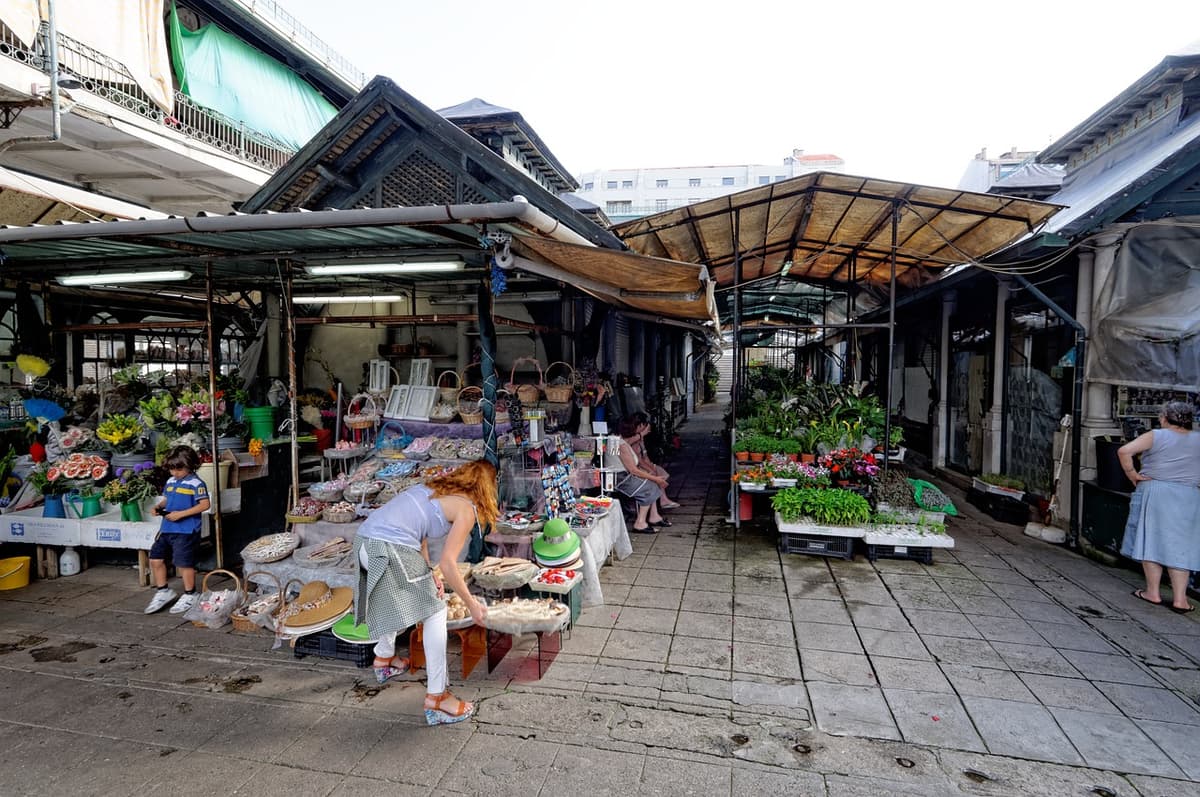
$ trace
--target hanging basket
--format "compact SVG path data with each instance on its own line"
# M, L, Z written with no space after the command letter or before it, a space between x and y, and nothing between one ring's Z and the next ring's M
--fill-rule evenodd
M542 390L545 386L543 371L539 361L532 357L521 357L514 361L510 374L510 381L505 385L505 389L516 395L523 405L535 405L540 399ZM532 385L514 383L516 368L522 363L530 363L537 367L538 375L538 383Z
M379 415L377 405L374 398L370 394L360 393L352 397L348 405L344 421L348 428L356 430L362 430L374 427L378 422Z
M551 372L556 366L564 366L568 371L565 384L545 384L543 388L547 401L557 403L567 403L572 401L574 393L575 372L571 365L565 362L557 361L546 367L545 378L549 381Z
M494 422L498 425L510 422L509 404L510 392L500 388L496 393Z
M481 404L483 393L482 389L476 386L467 386L458 391L456 399L458 411L462 424L477 424L482 423L483 415Z
M457 398L458 392L463 385L461 376L455 370L447 370L440 373L435 381L435 385L438 389L439 401L445 404L453 404ZM447 375L453 376L453 384L443 385L443 378Z

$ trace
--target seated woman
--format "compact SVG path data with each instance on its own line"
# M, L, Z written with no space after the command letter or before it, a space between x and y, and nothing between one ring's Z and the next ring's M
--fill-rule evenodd
M660 514L657 503L666 487L667 479L641 464L635 448L640 439L638 430L640 425L635 415L621 420L618 433L623 437L618 457L625 469L615 485L615 489L630 497L637 506L637 515L631 531L639 533L656 533L656 528L673 525Z
M647 452L646 441L652 427L648 417L644 412L635 412L630 416L637 426L636 436L631 440L634 446L634 452L637 456L640 464L648 470L669 481L670 475L664 468L651 461ZM679 508L680 504L669 499L666 494L666 487L664 484L663 493L658 502L659 510L669 510Z

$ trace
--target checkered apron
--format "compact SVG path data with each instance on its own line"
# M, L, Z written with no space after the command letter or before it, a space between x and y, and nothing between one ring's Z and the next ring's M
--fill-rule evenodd
M398 633L424 620L445 606L444 602L438 598L432 572L420 551L403 546L363 537L356 537L353 554L355 562L360 560L360 548L366 548L368 567L360 570L355 592L355 623L361 623L365 621L372 635Z

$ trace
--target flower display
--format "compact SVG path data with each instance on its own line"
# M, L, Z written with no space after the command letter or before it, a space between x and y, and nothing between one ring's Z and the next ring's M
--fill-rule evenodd
M30 480L42 495L62 495L74 489L90 489L96 480L104 478L108 472L108 463L99 456L90 456L76 452L66 458L43 464L29 475Z
M153 477L155 466L150 463L142 463L130 468L121 468L117 470L115 479L108 482L103 489L102 496L105 501L114 504L120 504L130 502L139 502L158 494L158 487Z
M108 417L98 425L95 435L108 449L116 453L126 454L139 450L142 445L142 436L146 430L140 419L129 415L116 414Z
M72 425L59 435L58 440L63 450L67 452L89 450L95 439L95 432L85 427Z
M258 438L254 438L250 440L248 447L248 451L250 455L256 458L262 455L264 449L264 445L262 440Z
M869 484L878 476L880 469L875 456L855 447L841 449L837 449L819 458L818 463L828 469L833 479L839 481L843 480L859 483Z
M199 450L211 448L212 422L215 416L217 435L226 434L236 423L231 414L227 413L227 405L220 390L213 394L215 401L210 401L210 392L201 388L191 388L181 392L177 397L165 392L159 392L139 402L138 408L145 425L159 432L173 445L188 444ZM198 444L190 436L186 442L182 439L190 435L194 437Z

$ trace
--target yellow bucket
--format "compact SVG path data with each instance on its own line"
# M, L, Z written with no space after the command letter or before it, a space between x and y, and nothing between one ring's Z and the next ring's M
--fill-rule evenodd
M31 557L22 556L0 559L0 590L18 589L27 586L30 580L30 573Z

